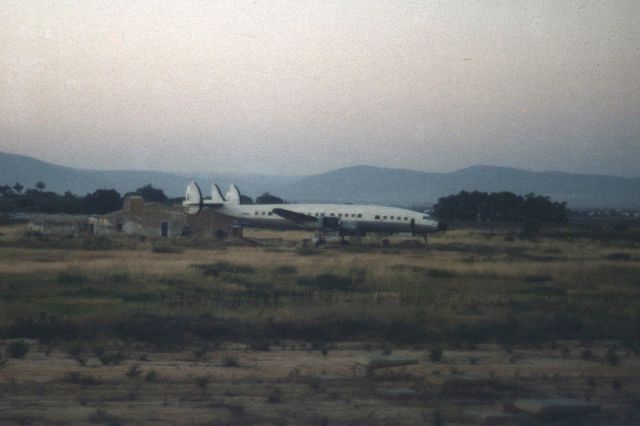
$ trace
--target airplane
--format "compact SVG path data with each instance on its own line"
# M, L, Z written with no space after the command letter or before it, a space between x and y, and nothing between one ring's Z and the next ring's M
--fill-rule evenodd
M215 209L218 213L236 219L238 226L249 227L280 229L304 229L316 231L317 243L323 242L324 235L330 232L337 232L344 240L344 236L364 236L368 233L388 234L395 233L410 233L423 236L426 240L427 234L445 230L444 223L433 220L428 214L400 208L373 205L339 204L241 204L241 195L236 185L231 184L224 198L217 184L212 185L211 198L205 200L197 183L192 182L188 185L183 203L189 214L197 214L205 207Z

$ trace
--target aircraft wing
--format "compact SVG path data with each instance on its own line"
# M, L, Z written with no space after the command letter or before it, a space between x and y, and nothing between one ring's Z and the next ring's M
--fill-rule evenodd
M317 222L318 218L313 216L281 208L275 208L271 211L275 214L281 217L291 221L302 226L308 226L312 222Z

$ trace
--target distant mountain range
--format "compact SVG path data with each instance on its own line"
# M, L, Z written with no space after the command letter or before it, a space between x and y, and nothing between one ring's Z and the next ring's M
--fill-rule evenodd
M534 172L512 168L491 166L476 166L449 173L431 173L400 169L394 169L366 166L347 167L316 175L306 176L287 176L236 174L200 174L189 176L184 174L147 171L101 171L70 168L47 163L30 157L0 152L0 185L7 184L13 186L17 181L26 187L32 187L39 181L44 182L49 190L61 193L67 191L81 195L102 188L113 188L123 193L132 191L148 183L163 189L168 196L181 196L189 180L197 180L205 193L209 193L211 181L218 183L224 193L229 183L236 183L244 194L254 197L267 191L291 201L310 202L338 202L369 203L397 205L429 205L436 202L438 198L464 190L471 191L475 190L491 192L508 191L518 194L534 193L549 196L555 201L566 201L572 208L640 208L640 178L628 178L555 172Z

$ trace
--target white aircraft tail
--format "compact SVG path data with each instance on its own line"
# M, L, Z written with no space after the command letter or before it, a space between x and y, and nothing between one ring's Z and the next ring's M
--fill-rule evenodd
M195 182L191 182L187 187L184 203L183 201L182 205L188 207L188 214L195 214L199 213L203 205L203 201L202 194L199 187Z
M211 207L221 207L225 205L237 205L241 204L241 196L239 190L234 184L230 185L229 189L226 195L223 197L219 188L215 183L212 185L211 198L209 199L204 199L199 187L195 182L191 182L188 186L185 196L185 199L182 204L189 209L186 211L190 214L196 214L200 212L204 206Z
M225 198L223 197L221 192L217 184L213 183L212 188L211 197L211 201L214 203L225 204Z
M237 205L241 204L241 196L239 191L236 185L235 184L231 184L228 191L225 196L226 204L231 205Z

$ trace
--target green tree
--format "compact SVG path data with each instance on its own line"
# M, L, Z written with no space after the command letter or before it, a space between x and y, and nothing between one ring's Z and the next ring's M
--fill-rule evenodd
M539 223L550 222L559 223L565 221L567 212L565 203L552 202L548 197L529 194L524 197L508 192L488 193L476 191L472 192L462 191L458 194L440 198L433 208L434 216L445 220L523 222Z
M41 191L43 191L46 187L46 186L42 181L38 181L35 186L35 188Z
M256 198L256 204L283 204L286 202L285 201L278 197L273 195L268 192L266 192Z
M13 188L17 193L21 193L24 187L20 183L16 183L13 187Z
M133 193L143 197L146 202L159 202L164 203L168 201L168 197L165 194L163 190L158 188L154 188L151 184L148 184L138 189Z
M112 189L100 189L91 194L87 194L84 198L83 203L84 211L87 213L91 213L104 214L118 210L122 208L122 198L116 190Z

